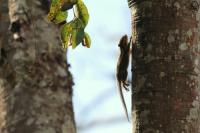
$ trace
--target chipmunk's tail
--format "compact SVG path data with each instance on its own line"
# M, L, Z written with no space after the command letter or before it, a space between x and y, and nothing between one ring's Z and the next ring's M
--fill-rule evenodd
M126 104L124 98L122 88L123 90L122 85L122 84L119 80L118 87L120 98L120 99L122 103L125 113L126 116L128 121L130 122L130 119L129 118L127 109Z

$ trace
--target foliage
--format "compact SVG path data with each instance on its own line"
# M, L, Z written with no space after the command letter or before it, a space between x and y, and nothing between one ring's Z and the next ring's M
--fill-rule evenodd
M67 48L68 46L72 46L72 48L76 48L81 42L83 44L81 45L88 47L88 49L91 45L91 40L89 34L84 31L86 26L87 26L89 18L89 16L87 8L82 0L52 0L51 3L50 10L48 14L48 20L56 24L62 25L61 30L61 39L63 48ZM74 18L72 21L68 22L67 21L68 14L67 10L71 9L71 8L75 9L74 12Z

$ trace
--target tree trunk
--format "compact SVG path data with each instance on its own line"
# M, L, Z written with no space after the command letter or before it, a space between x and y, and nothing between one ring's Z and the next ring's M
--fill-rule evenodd
M199 32L200 28L199 21L200 16L199 11L199 0L140 0L129 0L129 3L132 15L132 28L134 41L132 53L132 69L133 73L132 92L133 90L132 101L133 104L132 109L133 133L200 133L200 80L199 76L200 70L200 49Z
M3 133L76 133L72 103L72 77L68 69L69 66L66 62L65 52L61 48L59 45L60 41L58 35L58 28L47 22L46 18L48 7L48 0L0 0L0 132Z

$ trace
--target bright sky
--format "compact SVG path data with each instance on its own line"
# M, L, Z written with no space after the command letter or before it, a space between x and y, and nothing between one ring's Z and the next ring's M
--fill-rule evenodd
M91 122L95 120L105 120L109 119L123 116L123 120L121 122L102 125L98 125L84 130L79 130L78 133L123 133L131 133L131 124L127 122L125 116L118 92L114 76L116 68L117 58L119 53L117 45L119 40L123 34L127 34L130 36L131 31L130 12L126 0L106 0L95 0L97 1L83 0L87 6L89 11L90 17L89 23L86 30L90 35L92 39L92 45L90 49L79 46L74 50L69 49L68 56L68 60L71 65L71 71L75 82L73 100L75 112L75 115L77 126L86 124ZM131 103L131 96L130 92L124 94L126 99L125 99L127 104L129 113L130 113Z

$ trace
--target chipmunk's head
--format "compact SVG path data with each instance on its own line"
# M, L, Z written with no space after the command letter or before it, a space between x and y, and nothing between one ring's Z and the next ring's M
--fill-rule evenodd
M126 46L128 43L128 37L125 33L124 37L123 35L119 42L118 46L121 48L126 47Z

